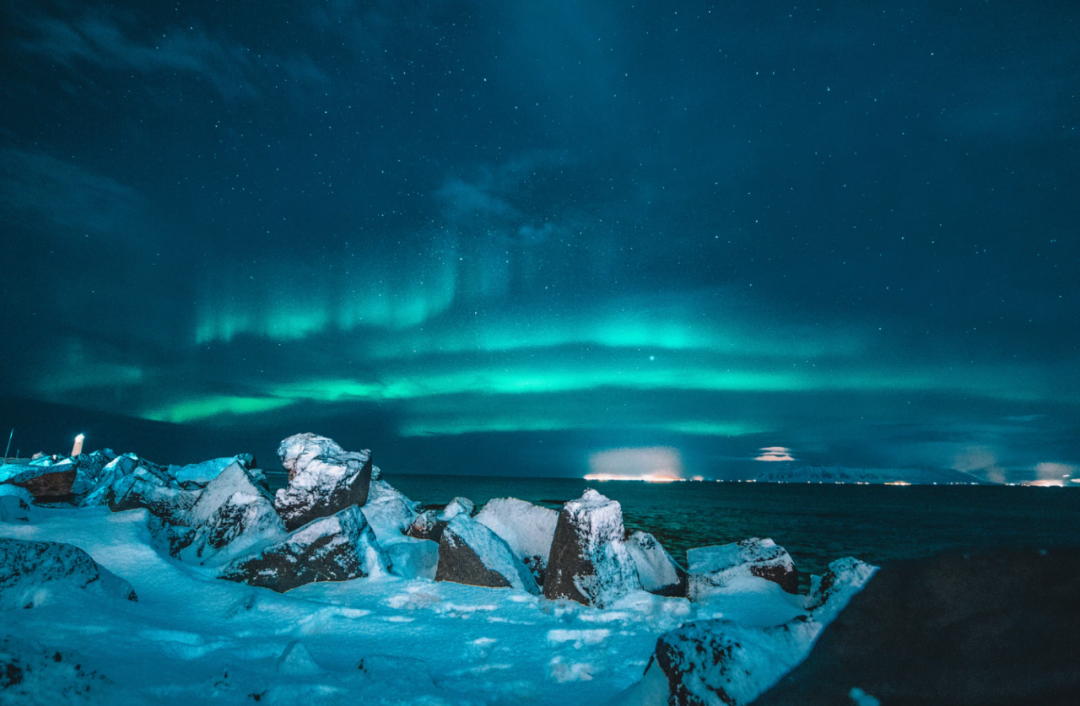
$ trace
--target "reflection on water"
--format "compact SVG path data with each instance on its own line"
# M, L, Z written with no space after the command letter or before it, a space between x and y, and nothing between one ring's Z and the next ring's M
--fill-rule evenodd
M515 497L557 509L565 501L579 497L590 486L621 503L627 529L652 532L678 561L684 562L687 548L733 542L750 536L770 537L790 552L801 572L821 574L831 560L849 555L874 563L925 555L944 550L996 546L1046 546L1056 544L1080 544L1080 489L1033 488L994 486L873 486L797 484L590 482L584 480L388 474L384 478L412 499L428 504L445 504L456 496L468 497L479 506L494 497Z

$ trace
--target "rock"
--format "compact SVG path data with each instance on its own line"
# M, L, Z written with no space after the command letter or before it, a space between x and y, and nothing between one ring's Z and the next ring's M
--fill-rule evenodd
M436 511L431 510L427 510L417 515L406 531L407 535L412 538L430 540L438 542L448 522L438 520Z
M285 527L275 508L268 492L254 481L239 463L234 463L222 471L201 493L190 511L177 518L179 524L191 528L177 546L179 558L185 562L220 565L230 561L244 551L259 543L282 539L286 533Z
M741 578L754 576L775 582L788 593L798 594L798 573L789 554L770 539L749 538L732 544L691 549L687 551L690 578L688 592L691 600L701 600L719 588L724 588Z
M353 506L329 517L317 519L290 534L282 540L259 548L251 555L237 558L220 572L219 577L225 579L284 592L308 583L323 581L343 581L374 575L382 575L388 572L388 563L359 509Z
M544 596L550 599L566 598L588 605L604 607L630 592L641 588L635 565L622 541L625 534L620 504L589 488L580 499L566 503L559 514L544 580Z
M969 554L951 553L884 565L823 633L807 659L754 703L769 706L794 703L812 705L870 703L870 697L883 704L963 704L993 706L1020 704L1060 705L1075 704L1080 690L1080 614L1075 601L1080 592L1080 547L1058 547L1043 551L1012 549Z
M853 559L843 559L830 564L834 587L816 608L778 625L764 626L737 623L723 619L693 621L663 635L659 638L641 685L655 684L658 670L668 686L665 702L677 706L732 706L750 703L791 669L805 658L824 628L872 576L875 568ZM624 699L625 704L635 703L633 699ZM783 703L804 703L797 699Z
M309 433L290 436L281 442L278 451L283 467L289 472L289 486L277 491L274 503L288 530L292 530L320 517L326 517L352 505L362 506L367 502L372 472L371 451L347 452L330 439Z
M72 494L82 496L90 492L96 485L104 472L105 467L118 456L110 449L105 449L86 454L82 454L73 458L76 468L76 477L71 490Z
M438 516L437 520L447 522L460 514L464 514L468 516L472 516L475 506L473 502L467 498L461 497L455 497L444 509Z
M137 597L131 585L99 565L84 551L72 545L52 542L42 542L0 538L0 609L12 609L31 608L51 601L58 594L78 592L81 597L89 594L104 598L137 601ZM79 601L86 600L78 596Z
M33 503L33 497L26 489L16 485L2 484L0 488L0 522L13 523L29 523L31 519L31 507Z
M625 544L635 566L643 589L654 594L671 597L685 597L687 594L688 574L666 551L652 534L641 532L635 532L628 539Z
M177 483L181 488L190 489L203 488L226 468L234 463L238 463L246 470L250 471L255 468L254 456L246 453L228 457L224 457L182 466L170 465L166 471L169 477Z
M537 582L542 584L544 571L547 566L559 514L553 510L513 498L497 498L489 501L475 518L479 522L493 531L507 543L518 558L528 566Z
M115 458L104 466L97 475L96 483L82 499L79 504L83 506L93 506L107 504L113 495L113 487L121 479L132 474L138 469L142 469L147 473L157 478L164 484L168 483L169 477L162 468L143 459L132 453L128 453Z
M155 516L167 518L177 518L191 510L199 496L198 492L171 487L159 477L143 467L139 467L132 473L119 479L113 483L107 496L110 509L115 512L141 508L146 508Z
M410 500L404 495L384 481L373 481L370 485L368 500L361 510L375 533L376 538L381 545L394 541L405 533L417 518L419 503Z
M0 483L16 485L25 489L36 499L48 501L65 499L70 496L77 474L77 469L72 459L65 459L54 463L48 457L26 464L12 464L0 466Z
M509 587L535 594L539 592L532 575L527 568L515 555L506 542L488 528L463 513L450 520L439 541L438 565L435 580L452 582L476 586Z

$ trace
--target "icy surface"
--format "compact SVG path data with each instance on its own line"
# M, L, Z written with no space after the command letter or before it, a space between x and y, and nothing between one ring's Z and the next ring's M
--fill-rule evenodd
M546 568L559 514L553 510L513 498L498 498L490 500L476 516L476 521L487 527L504 540L521 560L534 569L534 573L540 573Z

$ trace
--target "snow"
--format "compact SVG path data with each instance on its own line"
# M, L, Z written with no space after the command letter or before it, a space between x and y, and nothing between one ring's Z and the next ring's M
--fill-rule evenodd
M636 567L639 580L645 591L654 592L676 590L682 580L677 564L652 534L638 531L632 534L625 543L627 549Z
M436 518L440 521L449 521L459 515L464 514L471 517L475 508L474 503L467 498L461 497L455 497Z
M476 516L476 521L490 529L508 544L517 557L539 573L546 568L559 514L553 510L539 506L514 498L498 498L490 500Z
M86 552L69 544L0 538L0 587L0 610L22 609L48 605L65 594L77 594L73 599L80 604L85 600L84 596L117 600L136 600L136 596L130 584L97 564Z
M316 582L282 593L217 578L218 567L177 561L159 548L147 526L153 517L145 508L114 513L102 506L63 508L30 507L26 520L0 521L0 538L70 543L134 588L139 602L89 594L88 589L54 590L47 601L29 610L0 608L0 680L6 664L33 668L1 694L22 703L156 704L237 703L328 705L348 702L413 705L532 703L542 706L610 703L617 695L628 703L667 703L667 681L655 666L642 678L659 637L687 624L722 624L748 635L748 665L771 669L762 656L771 648L786 656L807 648L812 640L783 637L777 627L799 619L823 625L873 569L852 560L833 562L831 579L816 579L811 597L790 596L773 583L754 576L739 576L698 603L654 595L623 583L599 608L565 600L549 600L519 588L486 588L429 580L434 542L403 536L418 507L387 484L376 481L362 513L393 566L390 572L344 582ZM586 532L584 544L600 555L622 540L621 508L594 492L570 505ZM213 523L221 507L268 503L268 495L240 468L231 464L205 489L198 515ZM460 515L448 524L463 536L475 532L504 549L500 561L519 562L516 551L476 519ZM318 521L294 531L291 538L317 541L327 535ZM253 552L287 538L281 527L278 535L249 546ZM19 502L17 494L7 491L0 508Z

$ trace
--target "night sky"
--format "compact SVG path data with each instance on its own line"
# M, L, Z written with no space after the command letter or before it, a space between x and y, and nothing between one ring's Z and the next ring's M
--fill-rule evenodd
M0 423L36 451L67 451L72 434L89 429L87 443L179 462L251 450L269 467L280 438L302 430L330 434L348 448L371 448L386 471L580 476L601 452L628 447L681 465L684 474L734 479L777 468L759 457L841 466L953 468L995 480L1055 478L1080 470L1080 14L1075 2L742 3L563 1L527 2L58 2L6 0L0 6L0 292Z

